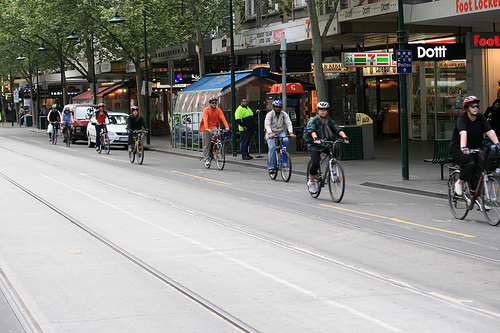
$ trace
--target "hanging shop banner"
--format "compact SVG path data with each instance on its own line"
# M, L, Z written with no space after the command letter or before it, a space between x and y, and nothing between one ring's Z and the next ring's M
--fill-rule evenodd
M392 58L392 52L357 52L353 53L342 53L342 67L369 67L392 66L396 66L396 62Z
M470 40L470 47L474 49L483 49L496 48L500 48L500 34L493 32L467 32L468 39Z
M455 44L408 44L408 49L412 51L412 56L414 61L440 61L445 60L466 59L466 53L465 44L457 43Z

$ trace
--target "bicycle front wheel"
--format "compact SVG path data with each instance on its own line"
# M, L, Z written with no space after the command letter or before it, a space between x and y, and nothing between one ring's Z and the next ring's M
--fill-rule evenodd
M57 131L55 128L53 131L52 144L55 145L57 144Z
M338 161L331 159L329 165L328 181L330 196L334 202L338 203L342 200L345 190L345 176L342 168Z
M280 163L281 169L281 178L282 176L283 181L287 182L290 180L292 171L292 163L288 152L284 151L282 156L281 165Z
M104 134L102 144L103 148L107 155L110 151L110 142L108 134Z
M141 141L138 142L137 153L137 163L142 164L144 159L144 150L143 145Z
M451 211L455 218L461 220L465 218L468 213L468 207L467 202L463 196L459 196L455 194L454 187L455 183L459 178L459 171L453 171L450 175L448 182L448 199ZM469 189L467 187L464 191Z
M218 169L222 170L224 168L225 164L225 155L224 153L222 144L218 143L216 147L215 156L216 161Z
M500 182L497 178L489 177L487 182L485 182L485 194L483 197L483 208L485 215L486 219L490 225L495 226L500 223Z
M316 176L316 180L318 184L317 187L317 192L315 193L311 193L309 190L309 186L307 185L310 179L310 170L312 163L312 161L310 160L307 167L306 176L306 184L308 188L308 192L310 193L311 197L316 198L320 195L322 185L321 187L322 180L321 182L322 168L320 163L320 165L318 170L318 174Z
M133 147L133 149L129 151L129 161L132 163L134 163L135 159L136 152L137 146L137 142L136 142Z

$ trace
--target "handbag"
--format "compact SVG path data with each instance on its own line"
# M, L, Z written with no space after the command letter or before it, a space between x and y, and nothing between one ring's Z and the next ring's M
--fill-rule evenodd
M53 126L50 122L47 127L47 133L52 133L53 131Z

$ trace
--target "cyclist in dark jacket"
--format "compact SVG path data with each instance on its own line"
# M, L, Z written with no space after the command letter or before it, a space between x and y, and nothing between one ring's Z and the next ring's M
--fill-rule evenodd
M128 150L132 152L133 140L133 130L141 130L143 127L147 132L148 128L147 125L144 119L140 114L139 116L139 111L137 106L132 106L131 111L132 109L132 112L130 116L129 116L127 120L128 140Z
M57 132L59 128L59 124L61 121L61 116L60 112L56 109L57 105L55 104L53 104L51 109L48 115L48 120L50 125L51 124L52 125L52 129L53 133L57 133ZM52 140L50 134L49 137L49 141L51 141Z
M317 103L317 115L309 120L308 119L306 133L308 150L312 163L310 168L308 185L310 193L316 194L318 190L318 186L315 180L319 167L321 151L322 152L327 150L327 146L321 142L321 139L325 139L331 141L335 140L335 135L339 135L343 138L345 143L349 143L347 136L336 123L335 121L328 116L329 103L324 101Z
M483 141L483 132L487 135L494 144L498 144L499 140L495 132L491 127L486 118L483 114L479 112L479 99L475 96L467 96L463 102L463 112L458 117L450 145L450 154L454 160L460 167L460 174L459 179L454 186L455 193L460 196L463 194L463 184L465 180L474 188L476 188L479 178L480 171L477 166L476 159L474 155L469 154L469 149L477 149L482 147Z

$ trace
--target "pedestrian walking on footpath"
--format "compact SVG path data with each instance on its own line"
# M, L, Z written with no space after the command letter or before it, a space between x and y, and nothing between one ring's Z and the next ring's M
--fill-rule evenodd
M253 111L248 106L248 100L244 97L235 112L235 118L240 134L240 150L243 160L251 160L253 157L249 155L248 148L250 141L254 134L256 127L255 115ZM255 111L256 114L260 113L260 109Z

